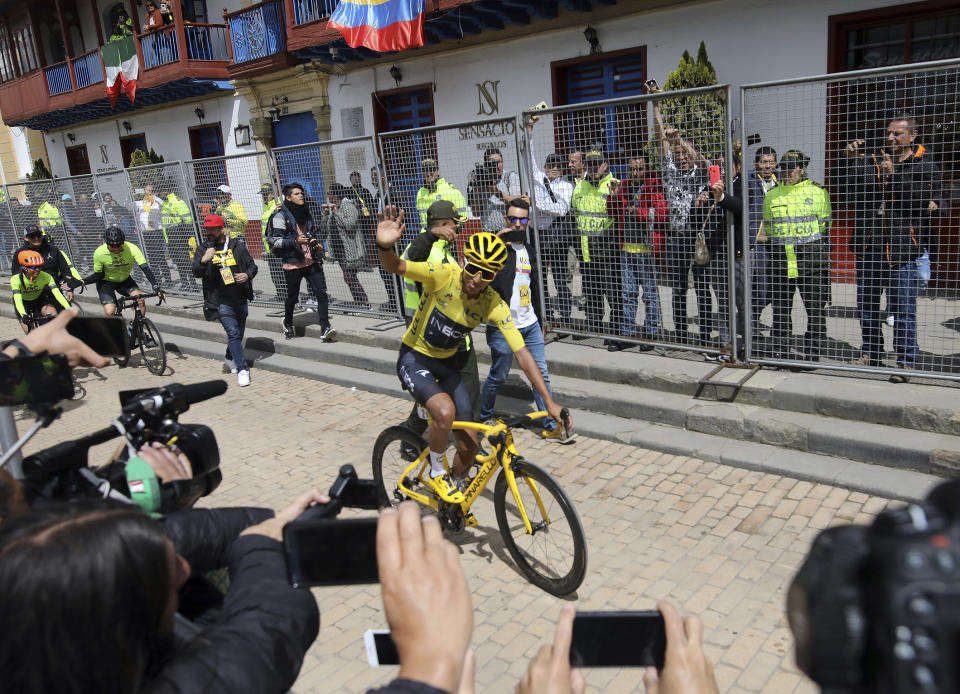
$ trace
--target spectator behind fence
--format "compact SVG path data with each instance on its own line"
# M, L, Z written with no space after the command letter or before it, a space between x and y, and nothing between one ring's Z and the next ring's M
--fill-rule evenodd
M571 202L571 210L576 217L579 236L579 256L587 330L596 333L604 332L604 297L609 308L609 328L605 331L616 334L622 322L621 280L618 241L613 219L607 211L607 200L612 187L619 182L609 171L609 165L606 155L599 149L592 149L585 155L586 172L583 178L576 183ZM607 347L617 343L612 340L604 340Z
M399 311L398 296L402 295L402 288L399 277L390 274L377 262L377 270L381 278L387 300L381 308L388 313L395 314ZM374 220L378 219L379 215L384 211L386 203L385 196L385 191L389 190L391 197L400 196L400 190L388 185L386 179L381 176L377 167L371 167L370 172L372 185L377 192L373 195L373 206ZM404 236L401 240L401 245L404 247L414 239L405 232ZM377 258L376 249L374 249L369 259ZM376 224L373 228L373 240L375 244ZM398 204L395 197L394 204ZM404 209L413 209L411 206Z
M583 159L583 152L579 149L575 149L568 154L567 164L568 170L566 177L568 181L575 186L584 176L586 172Z
M232 192L230 187L226 185L219 185L214 194L214 199L216 206L214 213L224 218L228 234L233 238L245 238L246 227L248 219L246 212L241 204L232 198Z
M160 185L161 205L161 220L171 257L178 271L181 288L186 291L193 291L197 288L193 277L190 239L195 239L192 214L189 205L177 195L169 181L161 181Z
M358 271L363 268L366 261L366 245L360 221L360 213L355 202L349 197L350 189L334 182L327 196L328 202L322 205L322 234L327 243L330 257L339 264L354 304L361 308L369 308L369 300L365 291L358 278Z
M917 261L924 253L936 251L935 217L943 206L940 172L924 145L916 143L918 132L915 118L909 114L897 114L887 124L886 148L878 152L864 152L865 140L855 140L845 147L847 156L858 160L853 181L857 214L850 246L857 260L858 299L862 336L862 356L854 363L865 366L880 366L884 344L881 329L880 295L885 286L888 293L888 310L894 317L894 335L893 344L897 366L906 372L914 369L919 353L917 338L917 296L919 288ZM905 383L910 376L904 373L891 376L891 382Z
M568 270L568 253L578 241L576 218L571 212L570 207L574 186L562 177L565 159L558 153L552 153L547 156L542 171L537 164L533 131L536 121L528 120L526 125L530 160L533 173L533 189L536 211L534 227L542 261L545 267L541 268L545 274L548 265L555 287L555 297L546 297L546 321L569 327L572 307L572 295L569 287Z
M267 222L267 240L272 252L277 254L281 260L288 290L284 307L284 317L282 321L282 329L286 339L294 339L293 311L298 301L301 281L305 279L317 302L317 314L321 332L321 340L327 342L337 334L330 324L326 281L322 265L324 250L315 230L312 215L307 205L303 187L296 183L289 183L283 187L284 201Z
M418 214L421 230L426 228L427 220L427 211L434 202L445 200L452 203L458 214L462 216L466 214L466 200L460 191L440 176L439 166L436 160L432 158L426 158L421 161L421 171L423 178L423 184L416 196L416 209Z
M616 187L608 200L608 213L616 220L621 244L623 320L619 330L622 336L636 337L639 289L642 289L644 306L644 338L656 340L661 323L661 317L657 283L655 248L655 235L666 227L668 220L667 205L661 191L661 183L657 178L649 175L646 157L637 155L628 158L628 176ZM607 348L613 351L627 347L629 343L617 342ZM650 351L654 345L640 342L639 351Z
M123 7L117 9L116 18L112 28L112 33L108 41L120 40L133 35L133 24L132 20Z
M691 267L698 310L699 345L710 347L719 346L720 354L706 354L707 360L725 359L731 353L729 330L729 292L728 271L729 265L728 230L724 211L715 198L716 193L706 186L695 199L690 218L691 227L694 232L703 233L709 253L709 260L703 264L695 262ZM717 159L722 179L715 185L721 192L725 190L726 164L724 156ZM712 311L711 290L716 300L717 314ZM712 336L714 329L718 332L718 346L714 342ZM739 162L733 168L739 174Z
M356 206L359 214L358 221L358 226L364 242L365 259L364 263L366 268L370 268L372 260L376 259L375 236L377 218L373 194L362 185L362 177L359 171L352 171L349 176L350 186L345 188L344 196L352 199Z
M476 165L470 174L467 192L468 205L473 216L479 218L482 230L491 233L496 233L502 229L505 210L505 205L501 198L501 194L497 187L497 172L495 163L481 162Z
M145 7L146 16L143 28L143 33L151 33L162 29L164 25L162 14L155 3L151 0L147 0Z
M60 201L60 208L62 222L64 229L64 233L67 244L66 248L75 255L79 250L83 234L82 232L79 214L75 204L73 196L69 194L62 194Z
M19 239L20 231L15 225L10 214L5 210L0 207L0 271L12 270L14 266L10 260L10 255L16 247ZM0 187L0 195L3 199L1 203L6 201L6 196ZM16 199L11 197L11 200Z
M176 548L159 523L135 507L95 499L56 504L14 518L0 530L0 617L5 627L0 633L0 672L5 690L21 692L71 691L83 694L193 692L231 692L235 694L288 691L296 679L306 652L319 631L319 612L311 592L292 588L287 579L281 541L282 525L298 517L311 503L330 500L313 489L274 517L244 528L233 509L183 512L169 516L165 524L177 523L176 535L184 539ZM178 614L178 590L194 573L225 567L230 570L230 584L221 609L202 623L190 623ZM37 605L44 605L43 619L36 619Z
M137 214L138 226L142 236L145 255L151 267L164 284L171 284L171 274L166 259L166 243L162 221L161 206L161 200L155 193L153 183L144 185L142 198L134 203Z
M38 192L42 201L36 211L36 216L35 220L46 234L61 248L67 248L66 237L63 227L61 214L57 206L59 199L49 185L41 184Z
M76 207L81 235L77 252L77 264L86 273L92 264L92 253L99 244L101 232L104 228L101 212L89 195L81 192L76 198Z
M672 311L675 332L672 336L676 342L687 345L695 341L687 331L687 287L696 236L690 225L691 210L698 195L707 189L707 169L710 163L689 141L683 138L677 128L664 126L658 101L653 104L655 134L661 158L661 172L664 196L669 209L669 230L666 237L666 275L664 284L671 289Z
M763 222L756 240L770 245L770 282L773 306L772 355L776 358L790 358L819 361L826 335L825 310L829 288L830 254L829 234L832 210L828 192L823 186L808 179L806 173L811 159L798 150L792 148L782 156L779 167L779 184L767 194L764 201ZM794 294L798 290L807 314L807 327L800 344L792 346L792 319Z
M267 230L269 219L281 204L276 196L272 184L263 184L260 189L260 193L263 204L263 211L261 217L261 232L265 258L267 262L270 276L276 292L274 299L280 302L285 302L287 294L287 288L281 262L277 254L273 252L267 240Z

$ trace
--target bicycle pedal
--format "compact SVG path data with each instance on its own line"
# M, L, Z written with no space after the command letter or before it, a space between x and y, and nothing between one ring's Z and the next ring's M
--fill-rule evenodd
M478 525L477 519L473 513L467 513L465 516L465 527L477 527Z

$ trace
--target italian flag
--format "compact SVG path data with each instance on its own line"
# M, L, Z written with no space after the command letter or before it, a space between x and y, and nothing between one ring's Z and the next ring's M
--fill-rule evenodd
M122 87L131 103L135 102L136 84L139 70L139 66L133 36L109 42L101 48L101 54L105 70L105 79L106 91L112 109L114 109Z

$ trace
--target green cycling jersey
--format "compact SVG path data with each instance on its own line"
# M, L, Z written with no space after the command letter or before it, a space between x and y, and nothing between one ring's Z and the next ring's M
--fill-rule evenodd
M136 245L125 241L122 251L118 253L112 252L107 245L103 244L96 249L93 256L93 273L102 273L104 281L113 282L122 282L129 278L134 264L141 266L146 264L146 260L142 252Z

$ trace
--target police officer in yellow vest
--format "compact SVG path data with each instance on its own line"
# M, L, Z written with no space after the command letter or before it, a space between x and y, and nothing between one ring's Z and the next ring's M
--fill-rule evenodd
M418 191L415 203L422 229L426 229L428 222L428 210L435 201L447 201L452 204L459 216L465 216L466 210L466 201L463 194L455 187L440 176L438 163L435 159L426 158L421 161L421 171L423 178L423 185Z
M197 287L192 270L190 238L195 238L192 215L189 205L174 192L167 183L166 189L168 193L164 196L161 189L161 220L170 255L179 273L181 288L187 291L196 291Z
M604 296L609 307L610 315L608 332L618 332L622 322L622 308L619 246L613 217L608 213L607 202L612 185L619 182L610 172L606 155L597 147L587 152L584 158L586 168L584 177L577 182L571 200L571 211L575 215L580 238L579 256L582 279L582 289L588 331L603 332ZM606 340L607 345L614 344L614 340Z
M55 204L56 197L51 191L47 191L46 200L41 204L37 210L37 222L46 235L50 237L52 241L57 247L65 249L69 247L66 242L66 235L63 227L61 214L58 208Z
M242 205L238 202L233 200L230 187L226 185L221 185L216 190L214 197L217 205L214 213L224 218L228 235L232 238L245 238L245 234L247 222L247 215Z
M762 224L756 240L770 245L770 286L773 310L774 357L813 360L819 360L826 330L825 308L829 295L830 250L829 234L832 210L828 192L823 186L808 179L806 173L810 159L799 150L790 150L782 156L779 166L779 184L768 192L764 200ZM801 344L791 347L791 314L795 290L799 292L807 314L807 329Z
M432 203L425 212L426 228L404 250L402 257L410 261L460 264L457 258L455 245L460 226L467 219L450 201L443 200ZM463 362L460 369L461 379L470 394L474 418L478 418L480 411L480 385L476 354L472 338L468 333L459 348L457 355ZM405 309L408 325L420 302L421 290L418 284L404 279L403 285ZM421 435L428 425L425 419L420 418L415 404L405 425Z
M269 184L263 184L260 189L260 194L264 205L261 217L261 231L263 240L264 256L267 261L270 276L276 291L275 301L285 302L287 294L287 286L280 259L272 252L265 235L269 218L277 210L278 202L273 187Z

